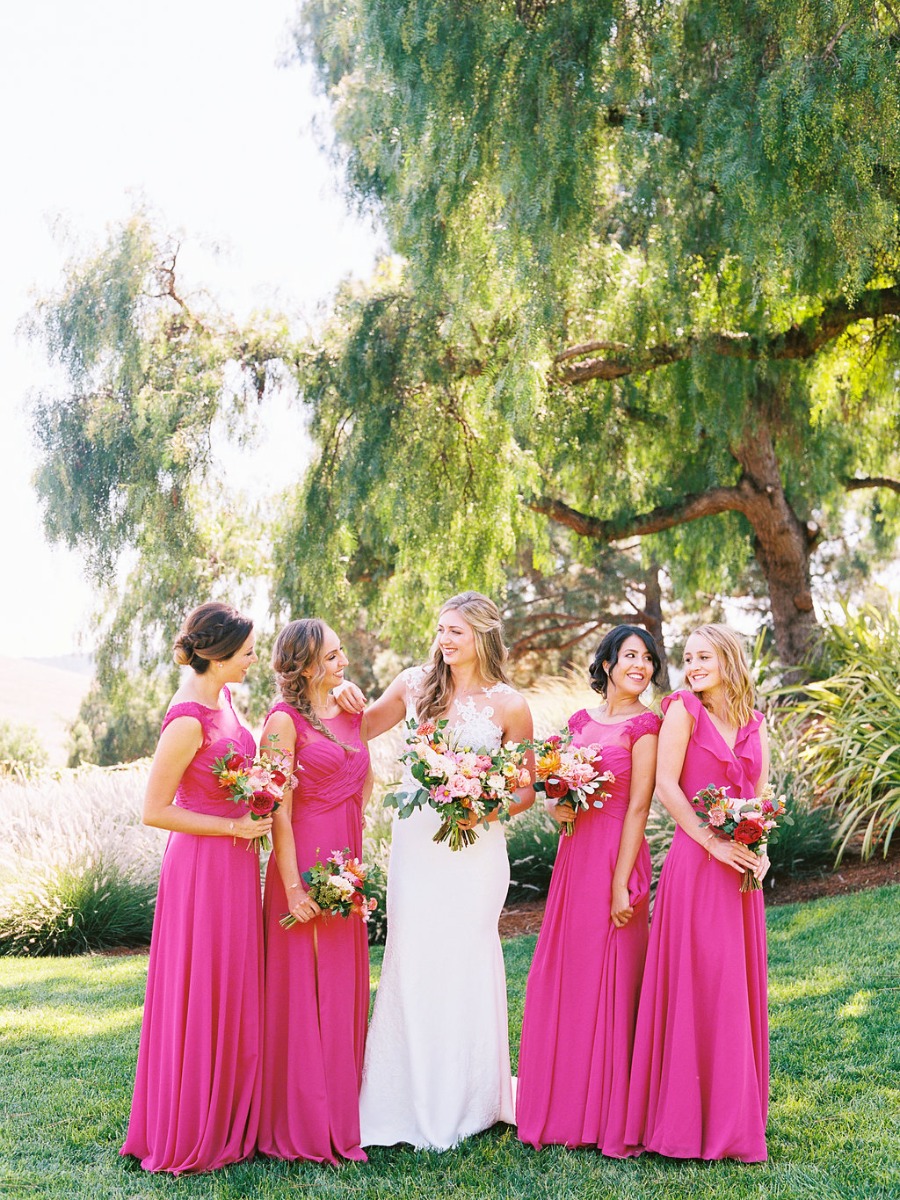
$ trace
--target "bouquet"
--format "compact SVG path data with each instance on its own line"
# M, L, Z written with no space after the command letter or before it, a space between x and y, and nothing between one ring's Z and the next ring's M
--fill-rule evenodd
M317 860L312 868L301 873L301 878L307 885L308 894L319 906L323 912L345 917L355 916L367 923L370 914L378 906L375 897L369 894L367 880L369 867L352 856L348 847L341 851L334 850L326 861ZM286 913L278 921L284 929L289 929L297 923L297 918L290 913Z
M419 722L412 718L408 723L407 749L400 757L400 761L408 763L412 776L421 785L415 791L390 793L383 798L386 807L396 807L402 819L428 804L439 813L442 823L433 839L437 843L449 841L450 849L455 851L475 843L477 836L475 829L461 826L460 822L475 818L487 826L487 816L496 811L500 820L508 820L508 806L517 788L529 786L531 774L522 764L528 746L510 742L498 750L460 745L447 730L448 720Z
M609 771L600 772L602 752L598 744L574 747L570 745L573 734L568 730L534 744L536 781L534 790L544 792L548 799L571 804L575 809L602 808L609 794L602 790L602 784L614 782L615 776ZM560 823L563 836L571 836L574 831L574 821Z
M793 820L786 810L783 795L776 799L773 786L766 784L759 798L733 798L728 795L728 789L710 784L695 796L692 803L702 824L719 837L741 843L761 858L769 841L774 842L779 822L793 825ZM741 892L761 889L762 884L753 871L744 871L741 883Z
M279 808L286 785L296 786L296 777L288 773L288 754L273 747L252 757L235 750L234 743L229 743L227 753L214 760L211 769L222 787L228 790L234 803L247 805L252 818L257 820L272 814ZM271 851L271 842L266 834L248 841L247 848Z

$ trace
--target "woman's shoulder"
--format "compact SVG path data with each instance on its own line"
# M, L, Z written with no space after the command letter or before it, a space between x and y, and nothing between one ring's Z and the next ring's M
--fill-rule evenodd
M587 709L582 708L571 715L567 722L568 729L574 734L579 732L589 723L593 720Z
M645 736L658 736L662 722L658 714L650 709L646 709L630 718L627 724L628 730L633 744Z
M680 704L690 716L696 719L704 708L696 695L687 689L678 689L662 699L661 706L664 717L673 704Z

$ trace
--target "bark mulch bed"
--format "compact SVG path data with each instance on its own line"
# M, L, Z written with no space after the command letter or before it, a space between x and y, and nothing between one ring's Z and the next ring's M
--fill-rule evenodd
M765 883L766 903L770 905L788 904L855 892L865 889L900 883L900 839L896 839L886 859L880 852L867 862L862 862L858 855L847 855L838 868L794 877L783 875L768 878ZM518 902L503 909L499 926L501 937L509 938L525 934L537 934L541 927L545 900Z

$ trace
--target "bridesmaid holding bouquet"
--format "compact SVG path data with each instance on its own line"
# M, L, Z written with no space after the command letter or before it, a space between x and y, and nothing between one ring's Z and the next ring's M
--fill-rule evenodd
M677 691L663 701L665 715L660 737L656 792L678 825L660 877L636 1030L626 1138L631 1146L676 1158L766 1160L765 1130L768 1100L768 1046L766 936L762 891L741 889L742 876L749 870L761 881L769 862L738 842L721 838L699 821L693 799L710 784L728 789L731 798L758 798L768 778L768 749L764 718L752 708L752 684L744 651L736 634L724 625L702 625L687 639L684 660L687 690Z
M236 806L213 775L214 760L233 751L253 759L256 742L234 713L227 685L242 682L256 657L251 621L226 605L208 602L190 613L175 644L175 661L191 668L167 711L149 776L143 811L144 824L171 830L162 864L151 943L146 995L131 1115L122 1155L135 1155L145 1170L175 1173L208 1171L250 1157L255 1147L260 1095L262 995L262 936L258 855L248 844L271 830L271 817L253 819L245 805Z
M360 1146L359 1097L369 999L367 927L361 917L324 914L305 888L300 874L337 851L349 850L351 857L361 858L363 813L370 756L363 740L363 716L342 711L329 693L342 682L347 661L336 633L319 619L294 620L279 633L272 660L282 700L271 709L262 736L262 748L272 745L292 756L296 786L274 817L274 853L268 864L264 903L266 997L262 1105L258 1146L263 1155L290 1160L299 1159L336 1164L342 1159L367 1160ZM296 919L289 929L280 923L288 913Z
M650 858L644 832L653 788L659 718L639 701L642 693L657 678L661 662L655 642L644 629L623 624L603 637L590 668L591 686L604 698L598 709L577 711L568 721L575 746L600 745L602 770L614 773L601 808L591 806L576 814L571 804L546 801L549 813L562 825L574 821L574 834L561 837L545 912L527 985L520 1055L516 1118L520 1140L537 1148L550 1144L593 1147L612 1157L625 1155L624 1125L633 1034L648 933Z

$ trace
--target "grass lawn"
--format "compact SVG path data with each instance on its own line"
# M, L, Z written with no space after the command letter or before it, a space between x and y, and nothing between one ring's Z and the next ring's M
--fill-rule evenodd
M118 1155L128 1115L146 969L146 958L1 959L0 973L0 1196L105 1200L160 1197L261 1198L298 1197L400 1200L416 1197L630 1200L709 1198L808 1200L886 1200L900 1196L900 886L769 911L772 1102L769 1126L769 1162L764 1165L677 1163L651 1156L625 1162L606 1160L596 1153L552 1148L536 1153L521 1146L506 1126L490 1131L443 1155L404 1148L374 1149L369 1164L333 1169L260 1160L210 1175L178 1178L150 1176ZM525 980L535 939L524 937L506 943L512 1045L515 1056ZM373 983L381 957L373 956Z

